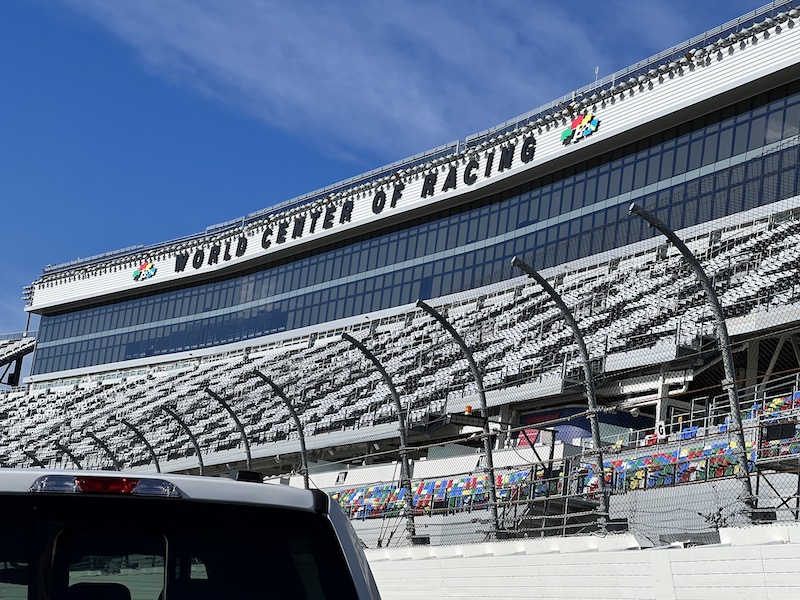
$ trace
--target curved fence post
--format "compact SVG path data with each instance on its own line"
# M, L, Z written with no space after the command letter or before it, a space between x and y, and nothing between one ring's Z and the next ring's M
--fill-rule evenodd
M401 484L407 497L406 505L407 527L409 535L412 539L416 534L416 530L414 518L413 495L411 484L411 475L407 444L407 424L403 413L399 395L390 376L378 359L365 345L344 331L342 337L361 351L373 364L381 375L389 390L394 403L399 425L401 470Z
M160 409L165 412L175 420L188 435L196 451L199 465L199 474L204 476L204 464L202 458L201 449L197 439L188 426L175 411L167 406L162 405Z
M121 423L134 433L137 437L147 448L155 464L156 471L160 473L160 464L156 452L140 430L127 420L117 417L113 418Z
M288 398L281 387L265 374L254 368L254 373L267 383L273 390L276 395L283 401L290 413L298 430L299 441L300 443L301 467L305 489L309 489L309 477L307 452L303 427L298 415L292 403Z
M211 389L207 387L205 390L208 394L223 406L223 407L233 419L243 441L245 449L246 459L246 469L251 471L251 452L248 438L241 422L233 410L228 403Z
M73 463L79 470L83 468L80 462L77 458L69 449L64 443L60 442L56 442L55 445L57 449L68 456Z
M46 468L46 466L38 459L34 453L30 451L24 450L23 453L33 462L35 466L37 466L41 468Z
M736 384L733 356L724 314L713 285L699 262L686 245L665 223L634 202L629 206L629 212L639 216L648 222L649 226L658 229L680 252L695 274L704 289L714 317L718 349L721 353L725 379L720 383L728 396L731 421L733 425L731 429L737 443L736 453L739 466L738 476L742 482L745 496L744 501L749 508L755 507L747 457L747 451L741 417L741 411Z
M94 440L97 445L101 447L104 451L111 459L114 465L116 471L122 471L121 466L117 459L115 454L111 450L108 445L92 432L86 428L85 432L90 438Z
M584 373L584 385L589 414L591 433L596 456L598 484L602 492L602 514L600 518L600 527L605 529L605 523L609 516L609 490L605 482L604 463L599 428L598 410L595 393L591 364L587 347L583 336L569 308L561 297L544 277L524 262L515 256L512 260L512 265L519 268L538 283L556 304L560 310L563 317L571 329L581 356Z
M496 481L494 472L493 451L488 418L488 409L482 375L471 351L463 339L447 320L437 311L421 300L417 300L416 306L422 309L440 323L455 341L460 348L467 361L473 376L477 384L483 419L484 447L489 481L489 492L490 498L489 507L493 530L492 533L496 535L499 530L499 523L497 509Z

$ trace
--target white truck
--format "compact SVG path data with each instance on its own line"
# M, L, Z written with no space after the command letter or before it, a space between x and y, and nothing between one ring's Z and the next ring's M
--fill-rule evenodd
M219 477L106 471L59 471L40 469L0 469L0 512L3 522L0 538L0 599L53 600L95 599L110 600L256 599L261 598L380 600L380 596L360 542L339 506L321 491Z

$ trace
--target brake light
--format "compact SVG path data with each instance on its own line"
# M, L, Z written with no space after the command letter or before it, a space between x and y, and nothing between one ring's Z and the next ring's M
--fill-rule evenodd
M126 495L172 497L182 497L182 493L177 486L163 479L107 476L67 475L46 475L38 478L30 487L30 492L79 493L93 493L117 495Z
M85 492L121 494L131 494L136 488L140 480L135 478L118 477L77 477L76 482L80 491Z

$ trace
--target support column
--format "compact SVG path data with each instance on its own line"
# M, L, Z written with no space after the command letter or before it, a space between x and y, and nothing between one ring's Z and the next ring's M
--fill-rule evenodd
M745 387L750 389L755 390L759 382L758 377L758 369L761 341L757 339L748 342L747 349L747 361ZM782 346L782 339L779 343L779 347ZM765 382L768 376L768 374L764 378ZM780 350L776 349L776 353Z

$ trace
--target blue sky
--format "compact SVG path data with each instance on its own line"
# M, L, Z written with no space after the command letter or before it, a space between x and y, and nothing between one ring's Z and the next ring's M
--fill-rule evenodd
M597 66L601 78L755 9L763 4L733 0L715 2L611 0L594 4L543 1L417 0L325 2L288 2L249 0L2 0L0 6L0 242L5 268L0 271L0 333L22 331L27 320L20 292L40 274L43 267L130 246L165 241L196 232L491 127L593 82Z

